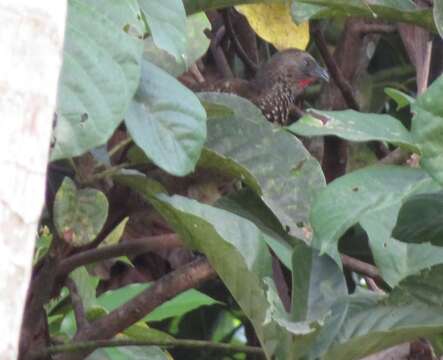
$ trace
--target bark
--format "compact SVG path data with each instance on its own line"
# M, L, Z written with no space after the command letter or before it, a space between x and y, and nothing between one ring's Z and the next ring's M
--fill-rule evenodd
M57 83L61 65L66 9L66 2L49 0L36 2L25 0L3 0L0 5L0 21L2 25L0 40L3 55L0 59L0 132L1 136L0 147L0 244L0 293L2 297L0 333L0 352L2 359L17 359L18 343L26 295L31 273L32 258L38 221L44 201L45 181L51 130L57 90Z

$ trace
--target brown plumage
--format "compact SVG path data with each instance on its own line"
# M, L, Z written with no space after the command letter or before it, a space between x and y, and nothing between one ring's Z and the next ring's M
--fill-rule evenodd
M201 91L214 91L235 94L248 99L259 107L264 115L269 121L284 124L288 123L288 117L297 97L303 92L304 88L319 79L329 81L329 76L326 70L319 66L313 57L306 52L295 49L288 49L275 54L271 58L267 63L261 66L254 78L250 80L234 79L219 81L204 87Z

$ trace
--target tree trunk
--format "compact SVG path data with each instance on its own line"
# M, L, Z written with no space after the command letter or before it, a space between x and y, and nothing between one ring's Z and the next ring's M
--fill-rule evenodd
M57 89L57 83L61 66L66 10L67 5L65 1L55 1L3 0L0 5L0 21L2 28L0 35L0 45L2 52L0 59L0 227L0 295L2 299L0 309L0 353L2 359L17 359L19 337L26 294L31 274L32 258L38 222L44 201L45 181L50 139Z

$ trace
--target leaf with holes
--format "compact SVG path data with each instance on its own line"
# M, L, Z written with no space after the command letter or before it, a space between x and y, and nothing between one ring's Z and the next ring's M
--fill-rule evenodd
M70 0L69 4L64 49L64 59L59 85L53 147L50 160L66 158L81 155L87 151L106 142L121 121L137 88L140 76L140 65L143 44L139 39L126 33L121 27L121 22L107 16L114 11L103 12L87 0ZM134 12L124 0L106 5L118 8L125 16L127 23L134 23Z
M375 114L363 113L352 110L336 111L327 111L311 110L295 123L288 127L288 130L298 135L310 137L311 136L317 136L334 135L350 141L362 142L363 141L384 141L399 145L416 152L419 151L409 131L404 127L400 121L391 116L383 114Z
M245 175L241 178L262 197L264 202L275 214L284 227L289 226L291 234L304 239L308 237L307 233L309 209L314 195L325 186L325 180L319 164L309 153L298 139L281 129L277 129L265 119L260 110L247 100L233 95L209 93L199 95L200 99L207 102L231 108L232 114L216 113L208 119L208 139L206 145L212 152L226 159L230 159L246 170L254 179Z

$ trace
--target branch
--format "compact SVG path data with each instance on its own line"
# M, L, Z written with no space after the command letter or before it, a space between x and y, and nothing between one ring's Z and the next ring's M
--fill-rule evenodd
M353 94L353 91L351 86L344 76L332 55L327 47L326 41L318 23L314 22L312 28L312 32L314 36L314 40L327 67L330 74L337 86L340 90L348 106L353 109L359 111L359 106Z
M75 283L72 279L68 278L66 281L66 285L69 289L71 301L72 304L78 332L83 328L89 324L86 318L82 300L78 293L77 287Z
M223 78L230 79L234 78L234 75L231 69L221 46L220 45L221 41L222 41L226 31L225 26L221 26L214 34L206 29L205 33L211 41L210 48L216 64L217 68L223 76Z
M398 30L396 26L391 24L381 23L365 23L360 25L359 29L362 34L373 33L390 33L395 32Z
M379 270L374 266L352 257L345 255L341 255L341 259L344 266L357 273L368 276L378 282L384 282L380 275Z
M65 276L78 267L88 264L116 257L127 255L135 255L151 251L175 248L184 245L176 234L165 234L163 235L145 237L135 240L125 242L115 245L102 247L88 250L75 254L60 262L57 272L57 277Z
M162 341L150 341L134 340L119 339L115 340L100 340L66 344L48 347L30 354L30 360L43 358L53 354L83 351L91 351L99 348L108 347L133 346L159 346L165 348L185 348L187 349L214 350L233 353L240 352L252 354L264 355L264 351L259 347L221 343L209 341L181 339Z
M88 326L81 330L74 338L75 343L79 343L84 341L103 340L109 339L130 326L140 320L158 306L182 292L191 288L196 287L217 275L211 266L205 258L200 258L164 276L158 280L150 287L107 315L93 322ZM60 355L56 360L78 360L82 359L94 349L87 349L68 354Z
M221 10L228 35L232 40L238 55L254 74L258 71L258 65L251 60L241 44L234 30L231 17L229 11L231 10L228 8Z

